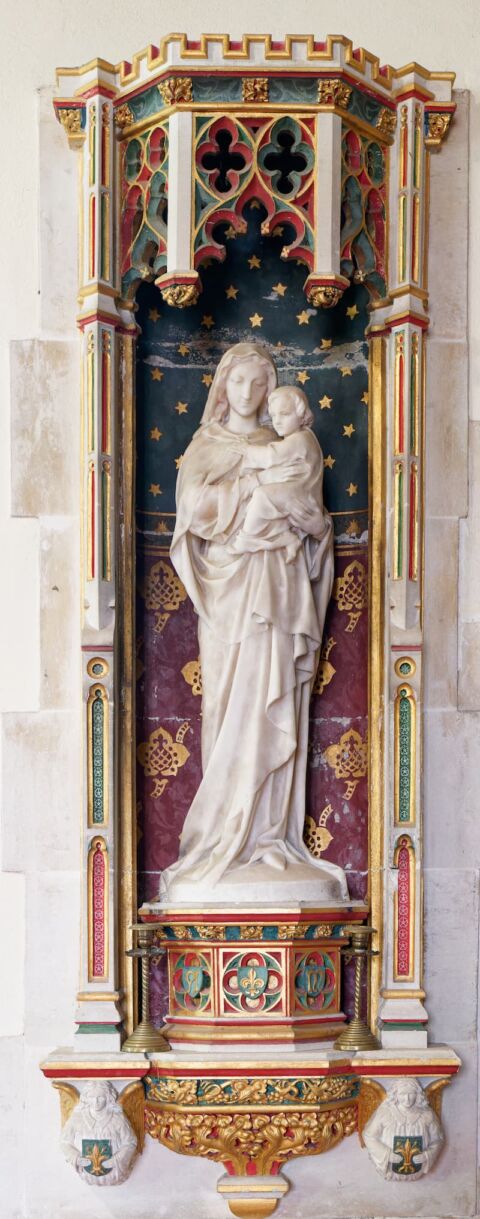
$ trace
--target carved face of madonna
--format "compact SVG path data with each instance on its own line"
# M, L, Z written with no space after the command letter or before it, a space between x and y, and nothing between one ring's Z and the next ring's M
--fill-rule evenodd
M242 419L249 419L256 416L264 401L268 386L268 375L266 366L262 361L253 356L251 358L240 361L233 366L226 380L226 394L231 413Z

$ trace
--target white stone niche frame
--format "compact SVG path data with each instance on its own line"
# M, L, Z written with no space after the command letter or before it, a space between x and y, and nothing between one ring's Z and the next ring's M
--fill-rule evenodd
M413 63L396 71L344 38L288 37L282 45L265 36L245 36L242 43L231 43L226 35L207 35L195 44L176 33L116 66L97 59L79 69L58 69L57 115L79 157L79 326L82 338L82 437L83 457L82 552L85 773L82 836L84 857L81 975L75 1043L79 1051L119 1051L121 1018L129 1032L136 1019L134 969L125 955L136 918L134 744L134 629L132 595L134 566L133 487L135 314L121 299L116 255L119 211L119 139L132 120L127 101L139 87L226 69L240 77L290 72L359 87L385 101L384 132L390 151L388 210L388 295L371 313L370 338L370 627L369 780L371 920L379 953L371 969L371 1020L379 1029L383 1048L420 1050L427 1045L425 997L422 987L422 697L425 391L425 339L429 325L427 279L430 155L439 149L456 107L452 99L453 73L428 71ZM169 118L170 155L166 285L195 282L191 258L192 115L197 105L189 98L167 105L159 92L159 119ZM317 198L326 224L315 233L315 277L341 291L346 282L340 274L340 152L342 120L353 115L334 98L301 108L317 115L317 142L330 153L317 164ZM102 749L103 795L92 771L92 749ZM242 108L238 103L224 103L223 113ZM256 108L268 114L268 101Z

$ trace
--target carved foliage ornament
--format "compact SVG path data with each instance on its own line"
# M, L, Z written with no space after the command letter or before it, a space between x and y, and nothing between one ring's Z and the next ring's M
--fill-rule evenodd
M145 1079L147 1099L164 1104L201 1107L207 1105L226 1106L250 1104L255 1105L276 1104L317 1105L335 1101L345 1101L355 1099L358 1089L358 1082L355 1078L338 1076L316 1079L302 1078L285 1080L273 1078L251 1079L229 1079L225 1080L158 1078L148 1075Z
M274 1168L295 1157L318 1154L328 1150L356 1130L356 1104L340 1106L324 1111L300 1110L284 1113L246 1113L161 1111L146 1104L146 1131L167 1147L181 1154L200 1156L227 1164L231 1174L245 1176L253 1163L257 1174L268 1175Z
M352 88L339 80L333 79L325 79L318 82L318 100L320 104L329 105L335 105L343 109L347 109L352 92Z
M173 77L160 83L158 87L160 93L164 104L168 106L180 103L193 102L192 81L190 77Z

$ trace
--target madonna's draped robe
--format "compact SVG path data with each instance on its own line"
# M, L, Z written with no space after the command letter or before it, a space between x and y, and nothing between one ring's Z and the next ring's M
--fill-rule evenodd
M258 478L254 472L241 473L242 459L236 439L225 426L213 421L200 427L184 455L177 482L177 522L170 555L198 614L203 691L202 708L202 751L203 777L185 821L178 860L162 874L162 896L172 897L172 882L200 883L204 894L240 866L247 882L253 878L255 862L275 856L286 877L290 863L309 866L314 880L321 870L335 880L336 897L349 900L344 872L334 864L313 861L303 844L309 701L333 579L332 521L327 513L322 521L322 538L307 537L292 563L286 564L284 550L262 550L247 554L230 554L228 545L242 526L249 498ZM271 441L273 431L262 426L247 437L254 444Z

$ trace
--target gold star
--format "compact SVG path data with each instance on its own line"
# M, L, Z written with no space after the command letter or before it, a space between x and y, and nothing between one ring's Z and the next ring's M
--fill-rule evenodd
M250 209L258 209L260 208L260 204L258 200L254 199L252 199L250 205Z
M322 338L321 341L321 350L326 350L331 348L332 344L332 339Z
M151 371L151 376L154 381L160 381L164 378L164 372L157 368L153 368Z
M349 485L346 489L350 497L354 496L353 495L358 493L358 485L354 485L351 481Z
M352 520L347 527L345 531L348 536L355 537L359 535L360 531L360 526L358 521Z
M276 237L280 237L283 236L284 231L284 227L281 225L277 225L272 231L272 236Z
M288 287L280 282L279 282L273 286L272 290L278 294L276 295L283 297Z
M340 370L342 377L349 376L353 375L352 374L352 370L349 366L344 366L339 369Z
M175 459L176 469L178 470L183 460L183 454L176 458Z
M227 299L235 300L238 294L239 289L231 285L226 289L226 295Z
M157 441L161 438L163 434L158 428L159 427L156 427L150 431L150 438L155 441Z
M368 405L369 401L369 396L368 392L364 392L363 396L362 394L361 402L367 405Z
M285 345L281 340L278 340L276 344L276 347L279 349L283 349Z
M155 323L159 320L160 316L160 314L156 308L149 310L149 320L153 321Z
M202 377L202 382L205 386L209 387L212 384L213 380L213 376L210 374L204 374Z
M182 342L178 347L178 352L183 356L185 356L189 354L190 350L189 346Z
M215 325L214 318L210 315L204 315L200 324L208 329L209 329Z
M358 315L359 311L355 303L354 305L346 309L346 316L352 320Z
M256 313L249 318L252 328L260 327L264 317Z
M297 374L297 378L296 378L303 386L310 378L307 372L306 371L302 371Z
M343 436L350 438L356 430L352 422L348 425L343 425Z
M149 491L154 497L156 497L162 494L161 488L160 488L159 484L150 484Z
M325 467L332 469L334 465L336 460L332 455L329 455L325 457L324 462Z
M178 401L175 407L175 409L178 413L180 415L187 413L188 408L188 404L180 401Z
M165 521L160 521L157 525L155 529L155 532L159 534L165 534L169 532L166 524Z
M325 395L319 401L320 406L322 410L331 408L332 400L333 399Z
M309 324L310 319L309 314L307 310L300 311L300 313L296 315L299 325Z
M248 264L251 269L258 269L261 265L261 261L256 255L252 255L248 260Z
M226 230L225 235L227 239L235 240L233 239L235 239L237 235L236 231L232 225L230 225Z

